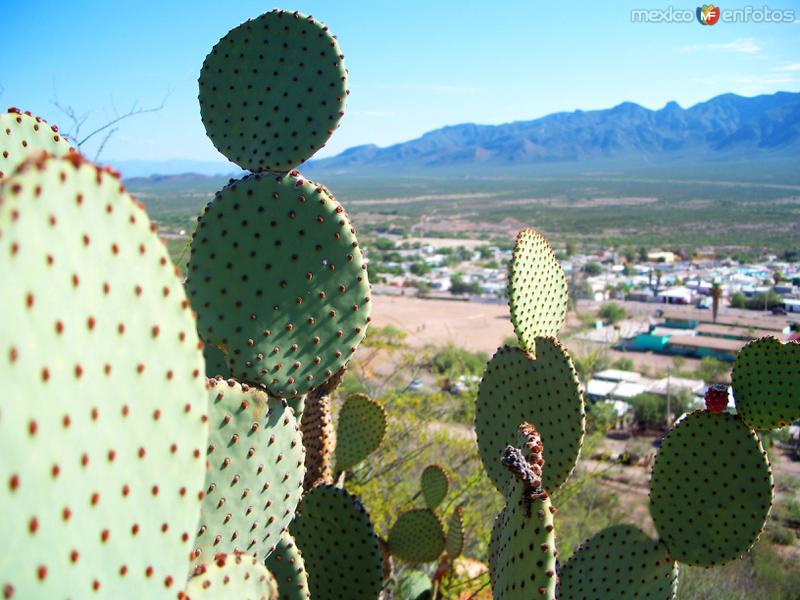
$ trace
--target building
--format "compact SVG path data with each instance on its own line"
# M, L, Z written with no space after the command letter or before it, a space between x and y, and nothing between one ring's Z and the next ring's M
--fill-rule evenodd
M736 354L747 342L743 340L708 336L686 335L675 335L670 338L665 348L669 353L700 358L710 357L725 361L732 362Z

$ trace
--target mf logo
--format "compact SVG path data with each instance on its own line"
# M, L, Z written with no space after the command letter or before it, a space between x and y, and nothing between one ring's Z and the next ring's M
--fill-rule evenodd
M700 24L710 26L716 24L720 17L720 9L718 6L710 5L703 5L695 10L697 19Z

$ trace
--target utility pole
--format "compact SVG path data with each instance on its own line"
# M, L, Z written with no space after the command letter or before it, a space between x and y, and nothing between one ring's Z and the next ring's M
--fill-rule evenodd
M671 407L670 386L671 370L669 367L667 370L667 383L666 392L667 396L666 405L666 426L668 432L671 427Z

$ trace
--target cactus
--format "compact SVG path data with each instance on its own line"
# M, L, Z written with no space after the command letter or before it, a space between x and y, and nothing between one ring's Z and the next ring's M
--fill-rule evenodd
M463 519L463 512L461 507L456 507L452 513L448 522L448 527L446 541L446 551L449 559L454 560L462 554L465 542L465 537Z
M193 576L189 581L185 591L178 597L183 600L226 600L234 598L238 600L278 600L278 586L272 574L256 558L239 554L217 554L212 562L198 566Z
M765 337L750 342L739 351L733 366L732 379L736 409L741 418L753 429L775 429L789 425L800 418L800 343L796 342L783 343L774 337Z
M430 577L423 572L418 570L406 570L399 577L395 590L395 597L399 600L430 600L432 593L432 583Z
M209 379L213 379L219 376L224 379L230 378L230 370L225 361L225 355L221 350L209 344L205 344L203 350L203 354L206 366L206 375Z
M770 464L756 434L733 414L696 411L677 423L664 440L653 467L650 509L656 529L675 559L690 565L711 566L722 565L742 555L754 544L763 528L772 503L773 485Z
M275 549L266 560L266 567L274 576L277 583L280 600L309 600L310 596L304 562L301 554L288 532L284 532Z
M449 488L449 477L443 468L438 465L429 465L422 471L420 483L423 496L426 506L431 510L436 510L446 496Z
M305 495L298 506L295 518L290 525L290 532L302 554L308 571L308 583L311 596L314 600L347 598L353 600L376 600L381 589L382 577L382 562L377 537L374 532L368 514L359 500L345 491L331 485L319 485Z
M9 548L0 568L0 585L6 597L38 598L106 596L174 599L189 573L189 556L203 488L207 404L202 358L191 310L165 250L143 209L125 192L117 177L72 154L64 158L37 158L26 163L0 184L0 270L11 284L0 287L0 310L4 317L2 357L7 398L0 421L0 442L3 458L0 501L6 513L0 531Z
M400 514L390 530L388 540L390 552L395 556L410 563L420 563L436 561L444 550L446 541L444 529L440 518L431 509L413 509Z
M535 428L528 423L520 425L517 442L520 447L507 445L498 460L509 473L505 489L506 505L495 521L490 544L490 573L494 599L499 600L521 600L534 597L554 600L556 584L556 549L553 516L556 512L547 493L542 487L542 467L543 463L541 438Z
M386 433L387 419L386 412L380 403L371 399L366 394L352 394L346 398L339 414L336 432L335 461L335 472L340 473L350 469L362 461L379 447Z
M634 600L640 598L674 598L677 592L678 567L663 542L651 539L636 527L628 525L617 525L605 529L580 546L561 570L558 589L559 600L588 600L600 597L622 600Z
M312 17L275 9L233 29L218 42L204 61L199 81L201 116L209 137L220 152L233 162L253 172L264 171L285 172L305 161L325 144L342 117L347 93L347 73L337 41L323 24L316 21Z
M288 526L301 495L304 472L304 454L301 435L292 411L284 401L270 398L262 391L234 381L209 380L209 411L210 433L206 452L209 468L206 474L206 485L194 556L198 563L217 553L243 552L263 559L274 549L283 530Z
M300 425L306 452L305 465L306 470L303 486L307 492L320 484L333 484L332 456L335 443L335 435L330 410L330 398L327 394L316 392L309 393L306 408L303 413Z
M566 277L548 242L541 233L531 228L520 230L516 240L508 273L508 294L511 317L515 332L522 348L535 355L535 343L537 337L549 337L557 335L564 322L568 299L568 290Z
M57 157L62 157L74 151L66 140L59 132L57 126L51 125L39 117L34 116L29 112L23 112L16 108L10 108L6 114L0 114L0 181L12 175L15 169L19 166L28 158L45 153L50 156Z
M489 363L479 387L476 410L476 430L480 456L488 475L498 490L504 490L507 473L497 459L506 445L514 443L518 426L523 422L534 423L542 438L544 446L545 469L543 476L543 487L551 492L564 483L573 469L580 453L585 427L584 404L576 373L566 349L554 338L536 338L537 354L535 358L523 350L506 346L499 349Z

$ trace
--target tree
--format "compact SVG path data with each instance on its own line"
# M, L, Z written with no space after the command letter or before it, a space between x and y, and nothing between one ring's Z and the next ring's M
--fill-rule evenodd
M627 311L616 303L607 303L602 305L598 311L598 316L609 324L613 325L623 320L627 315Z
M584 273L588 276L596 276L602 274L602 266L594 262L588 262L583 268Z
M712 319L715 324L716 322L720 303L722 296L722 290L721 286L718 282L714 282L711 287L710 293L712 300Z
M638 255L640 262L647 262L648 260L648 252L647 248L641 246L638 250Z
M462 274L456 273L451 278L450 292L454 295L463 295L467 294L478 295L482 293L482 288L479 283L475 282L468 283L463 280Z
M566 257L570 257L575 253L576 247L576 246L574 242L567 242L566 246L565 247L565 255Z
M411 264L409 269L412 274L419 275L425 275L431 271L430 265L424 262L415 262Z
M746 308L746 304L747 300L743 293L740 292L736 292L731 295L730 300L730 306L734 308Z

